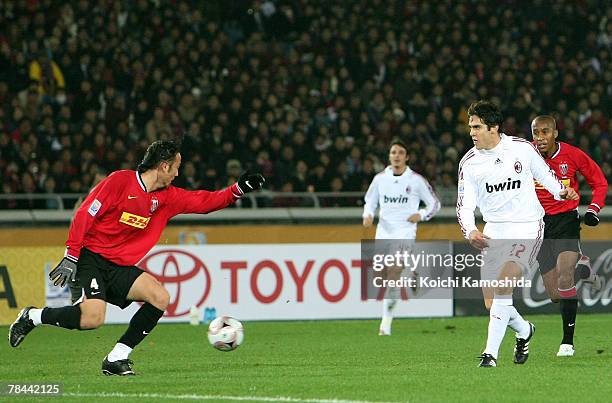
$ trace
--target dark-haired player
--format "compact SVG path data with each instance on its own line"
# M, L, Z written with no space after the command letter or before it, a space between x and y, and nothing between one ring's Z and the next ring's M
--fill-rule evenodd
M379 221L376 231L376 239L395 240L404 241L398 243L398 248L410 249L416 237L417 222L430 220L440 210L440 203L435 193L426 179L408 167L408 148L403 142L396 140L391 143L389 151L389 165L373 179L365 196L365 202L363 214L363 224L366 228L372 225L376 209L380 206ZM378 335L390 335L393 316L393 310L399 297L400 289L396 287L386 288L383 303L383 313ZM394 280L398 279L403 268L389 268L387 279ZM419 209L420 201L425 202L425 208ZM397 251L388 251L393 254Z
M536 191L540 202L545 210L544 220L545 224L544 243L538 256L539 267L547 291L552 301L559 302L563 326L563 336L557 356L574 356L573 340L577 307L577 298L575 277L582 278L591 283L594 289L601 289L601 278L591 270L587 256L581 256L580 241L580 216L577 209L580 200L555 200L540 184L536 183ZM576 174L580 172L585 178L592 190L592 199L583 218L585 225L594 226L599 223L598 213L603 208L608 187L607 181L600 167L587 155L582 150L563 142L557 141L558 133L555 120L552 116L541 115L535 118L531 125L533 138L539 151L548 165L566 186L578 189Z
M516 339L513 362L522 365L528 360L530 342L535 330L534 326L520 315L513 305L512 295L515 280L520 279L535 261L542 239L544 210L538 201L533 184L534 179L538 180L555 199L578 199L577 193L571 188L564 186L546 164L533 145L523 139L506 135L501 132L503 117L498 105L487 101L477 101L468 108L470 135L475 146L465 154L459 165L459 175L457 209L458 220L464 235L474 247L483 250L483 266L481 270L482 279L491 281L491 287L483 287L485 305L490 313L487 342L485 349L480 357L479 367L493 367L497 365L498 351L508 326L516 332ZM486 225L481 233L476 226L474 213L475 207L479 207ZM496 280L504 280L494 287Z
M188 191L171 185L179 170L181 159L178 143L166 140L155 142L149 146L137 171L123 170L114 172L96 186L77 211L71 224L64 258L49 275L55 285L63 286L69 282L73 296L73 305L57 308L24 308L9 329L9 341L12 347L17 347L31 330L42 324L80 330L95 329L104 324L107 302L123 309L135 301L144 303L131 319L127 330L103 361L102 372L107 375L134 375L129 354L153 330L169 303L169 294L154 277L135 266L156 243L169 220L176 215L186 213L206 213L225 208L246 193L260 189L265 181L260 174L245 174L232 186L220 191Z

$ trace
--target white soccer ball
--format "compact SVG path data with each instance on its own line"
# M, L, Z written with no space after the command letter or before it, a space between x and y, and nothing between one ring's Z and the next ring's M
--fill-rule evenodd
M216 318L210 323L208 333L208 340L213 347L221 351L231 351L236 349L244 340L243 326L241 322L236 319L229 316L221 316Z

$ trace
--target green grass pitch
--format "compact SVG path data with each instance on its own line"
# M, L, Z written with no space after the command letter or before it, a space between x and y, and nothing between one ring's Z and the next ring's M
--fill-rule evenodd
M529 361L521 367L512 363L514 336L508 329L501 349L497 368L477 368L477 356L484 347L488 317L395 320L392 337L379 337L377 333L378 321L245 322L245 343L236 351L225 353L214 350L206 341L206 326L161 324L132 354L138 377L105 377L100 370L101 362L126 326L106 326L95 331L78 332L49 327L35 329L18 349L11 349L6 340L0 347L0 381L63 382L65 395L59 401L83 402L102 401L277 401L300 402L331 401L409 401L415 402L478 401L555 402L568 401L597 402L609 401L612 394L610 371L612 367L612 315L578 315L576 337L577 356L570 358L555 357L560 339L560 316L526 316L536 324L537 330L531 345ZM23 396L14 401L30 401Z

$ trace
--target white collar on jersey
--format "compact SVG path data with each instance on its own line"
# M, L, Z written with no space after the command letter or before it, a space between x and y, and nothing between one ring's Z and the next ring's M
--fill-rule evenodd
M391 165L390 165L385 168L385 171L388 175L395 176L393 172L393 169ZM406 166L406 170L400 175L397 176L399 177L403 176L405 175L412 171L409 166Z
M479 153L487 155L488 154L496 154L503 150L507 137L504 133L500 133L500 141L496 146L491 149L476 149Z
M147 191L146 187L138 171L135 171L137 181L141 188L144 192L148 192Z

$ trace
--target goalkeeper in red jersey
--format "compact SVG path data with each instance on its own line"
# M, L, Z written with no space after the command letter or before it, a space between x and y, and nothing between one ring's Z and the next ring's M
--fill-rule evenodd
M12 347L17 347L31 330L42 324L52 325L68 329L88 330L100 327L104 324L107 302L124 309L133 302L143 302L142 306L133 316L126 331L103 361L102 372L107 375L134 375L129 354L153 330L169 304L169 293L155 278L135 265L146 255L159 239L169 220L176 215L186 213L207 213L225 208L246 193L260 189L265 181L260 174L243 174L236 184L219 191L188 191L171 185L177 174L182 161L178 144L173 141L156 141L149 146L137 171L123 170L114 172L96 186L78 209L71 224L64 258L49 275L54 284L62 287L68 282L73 298L73 305L57 308L24 308L9 329L9 341Z
M582 255L580 247L580 216L578 210L579 200L555 200L540 184L536 183L536 191L540 202L545 210L544 220L545 224L544 241L538 256L539 267L546 289L552 301L559 302L563 325L563 337L557 356L574 356L574 335L577 307L576 278L590 282L595 290L601 287L601 279L591 269L588 257ZM557 141L558 133L555 120L550 116L537 116L531 124L533 138L539 151L549 166L566 186L579 190L576 175L579 171L584 176L592 191L592 199L583 218L584 225L595 226L599 223L599 212L604 206L608 186L607 181L600 167L586 154L581 150L564 142Z

